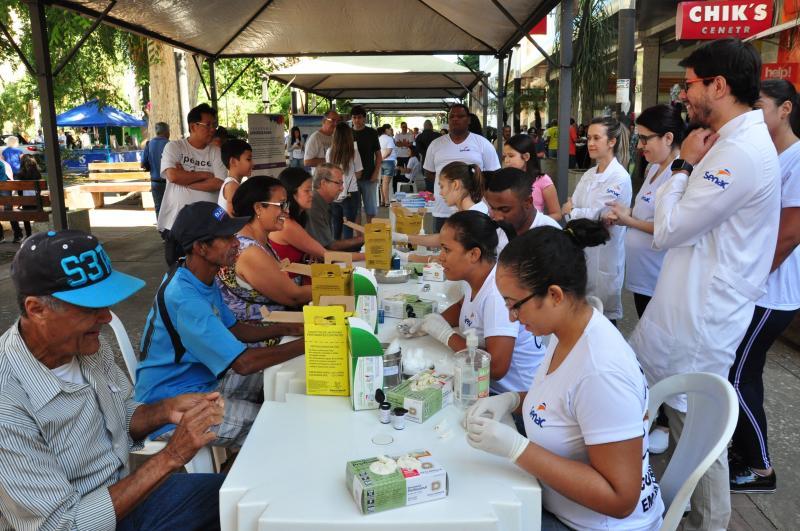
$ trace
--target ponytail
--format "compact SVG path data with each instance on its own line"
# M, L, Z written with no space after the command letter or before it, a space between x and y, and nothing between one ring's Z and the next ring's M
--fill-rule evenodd
M617 159L623 167L627 168L630 158L630 133L627 127L616 119L609 117L598 117L591 120L590 124L596 124L603 125L606 129L606 135L609 140L616 140L614 147L614 153Z
M557 285L566 293L571 293L576 297L581 299L585 297L587 281L586 259L583 249L603 244L610 238L609 232L601 222L588 219L579 218L569 222L563 230L554 227L544 226L529 230L509 243L502 252L498 261L499 265L510 270L511 274L520 279L520 283L535 296L544 296L550 286Z
M477 203L481 201L483 196L483 175L478 165L474 164L467 164L463 162L457 161L448 164L440 171L440 179L443 178L453 181L459 181L473 202Z

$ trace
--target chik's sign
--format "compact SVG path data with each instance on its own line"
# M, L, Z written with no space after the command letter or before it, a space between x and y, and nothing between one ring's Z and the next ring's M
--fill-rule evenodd
M711 0L709 1L691 1L679 3L676 18L676 36L677 40L688 39L714 39L726 37L744 38L758 33L771 27L773 18L773 0L765 0L750 1L742 0Z

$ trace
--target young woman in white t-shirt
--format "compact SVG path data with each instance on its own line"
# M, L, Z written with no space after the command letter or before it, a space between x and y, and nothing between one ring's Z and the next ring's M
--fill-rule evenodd
M610 238L607 229L598 221L582 219L570 221L564 230L548 226L533 229L512 240L500 256L495 280L510 317L538 336L555 335L527 393L509 392L480 400L466 412L467 442L474 447L511 460L524 470L537 477L542 486L542 528L602 529L655 530L661 525L664 506L649 463L645 425L648 400L647 383L633 351L613 325L586 302L587 273L584 247L604 244ZM528 436L524 437L500 420L507 414L520 408Z
M486 214L471 210L456 212L445 222L439 235L442 252L438 258L448 280L464 282L464 297L441 314L430 314L421 319L406 319L405 323L411 334L424 332L439 340L455 352L466 348L465 332L471 328L476 330L479 340L479 345L491 354L490 387L493 392L518 391L527 390L544 353L541 339L536 337L516 323L511 322L494 280L496 262L497 230L500 226ZM513 237L513 231L506 225L507 237Z
M792 322L800 305L800 250L796 247L800 237L800 102L794 86L785 80L766 80L761 82L760 98L755 106L762 109L765 121L778 153L781 172L781 212L778 239L771 272L767 280L766 294L757 301L753 317L745 335L737 350L735 360L729 374L729 380L738 393L740 412L729 453L731 483L730 487L732 492L773 492L776 487L776 477L769 454L767 440L767 422L763 406L764 388L762 377L767 352L774 342Z
M638 147L649 164L645 179L635 199L633 209L620 202L613 202L603 219L607 222L627 227L624 240L626 273L625 287L633 293L635 306L638 316L641 317L655 289L656 283L666 251L652 249L653 238L656 190L672 176L671 164L678 156L680 145L686 133L686 127L678 107L670 104L660 104L644 110L636 120L638 132Z
M592 119L588 131L587 144L589 157L597 164L585 172L576 187L573 194L561 208L565 220L583 218L598 220L608 209L608 203L615 202L630 206L632 193L631 179L627 171L629 134L627 127L609 116ZM587 293L597 297L603 302L604 313L614 324L623 314L621 295L624 276L625 254L624 243L625 227L616 225L610 228L610 242L596 248L587 249L586 254L588 276Z

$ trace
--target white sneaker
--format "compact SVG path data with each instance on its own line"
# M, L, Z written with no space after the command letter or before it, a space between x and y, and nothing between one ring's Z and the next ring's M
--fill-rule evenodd
M668 449L669 443L669 432L667 429L660 427L656 427L649 435L649 450L651 454L662 454Z

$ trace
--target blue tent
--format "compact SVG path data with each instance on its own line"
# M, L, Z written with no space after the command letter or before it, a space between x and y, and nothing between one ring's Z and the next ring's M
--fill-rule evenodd
M62 127L142 127L146 125L146 122L113 107L107 106L100 107L96 98L57 116L56 119L57 126Z

